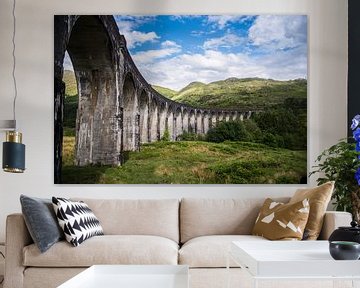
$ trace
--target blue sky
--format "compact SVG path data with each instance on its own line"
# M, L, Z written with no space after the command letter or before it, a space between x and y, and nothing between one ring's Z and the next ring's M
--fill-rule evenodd
M243 78L248 77L257 77L284 80L300 78L307 78L307 17L303 15L198 15L136 16L114 15L120 34L124 35L127 41L127 46L137 66L144 77L149 83L179 90L193 81L208 83L233 77Z

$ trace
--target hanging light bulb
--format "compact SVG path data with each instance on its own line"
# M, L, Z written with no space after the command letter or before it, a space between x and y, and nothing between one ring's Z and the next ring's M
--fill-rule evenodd
M13 19L13 35L12 39L13 49L12 53L13 59L13 66L12 75L13 79L14 87L13 114L13 120L0 121L1 124L0 129L5 130L10 130L6 132L6 140L3 144L3 169L5 172L16 173L23 173L25 169L25 146L22 142L22 133L18 132L16 128L16 108L17 90L17 86L15 74L16 62L15 52L16 18L15 12L16 4L16 0L13 0L13 7L12 11Z

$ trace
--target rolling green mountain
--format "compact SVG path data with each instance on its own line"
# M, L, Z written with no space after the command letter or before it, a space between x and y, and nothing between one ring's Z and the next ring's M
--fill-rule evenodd
M281 105L290 98L298 101L302 101L306 109L307 85L307 79L301 79L282 81L258 78L237 78L233 77L225 80L217 81L207 84L200 82L192 82L179 91L175 91L171 89L154 85L152 87L161 94L170 99L182 103L197 107L208 108L232 108L237 109L240 107L243 109L257 109L277 105ZM65 69L63 79L66 85L65 96L77 96L77 85L74 72Z
M306 104L307 90L307 80L301 79L282 81L268 79L254 78L245 78L241 79L232 77L228 79L214 82L207 84L199 82L193 82L177 92L160 86L152 86L155 90L172 100L197 107L210 108L240 108L251 109L262 108L266 106L272 106L284 103L287 98L294 98L303 99Z
M158 92L164 96L170 99L171 99L176 96L178 92L168 88L160 87L162 86L152 85L152 89L153 88Z

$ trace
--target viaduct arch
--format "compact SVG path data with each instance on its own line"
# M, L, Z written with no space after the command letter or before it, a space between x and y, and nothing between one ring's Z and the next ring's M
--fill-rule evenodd
M199 134L204 134L219 122L247 118L251 117L251 111L240 111L196 108L170 100L157 92L145 80L134 63L127 48L125 37L120 34L113 16L87 16L65 15L54 17L54 148L54 173L55 183L61 183L62 144L63 136L63 120L65 85L62 80L64 70L63 63L66 50L72 61L78 88L79 100L76 124L76 138L75 157L76 165L81 166L92 164L112 165L117 166L123 163L124 151L139 151L141 143L159 141L167 130L171 141L176 141L183 132L193 132Z

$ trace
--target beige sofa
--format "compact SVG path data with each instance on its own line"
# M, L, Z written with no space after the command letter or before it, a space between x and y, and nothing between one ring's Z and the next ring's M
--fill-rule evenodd
M59 242L42 255L32 241L21 214L12 214L7 217L6 241L5 288L48 288L55 287L90 266L96 264L168 264L175 265L179 264L190 265L190 288L221 288L226 287L227 274L225 269L227 251L231 241L237 240L268 241L261 237L250 235L254 223L264 199L199 199L185 198L180 201L177 199L143 200L115 200L83 199L90 207L101 222L105 235L92 238L75 248L65 241ZM322 234L321 238L326 239L337 226L348 225L351 218L350 214L343 212L326 212ZM237 287L243 280L243 272L231 262L231 287Z

